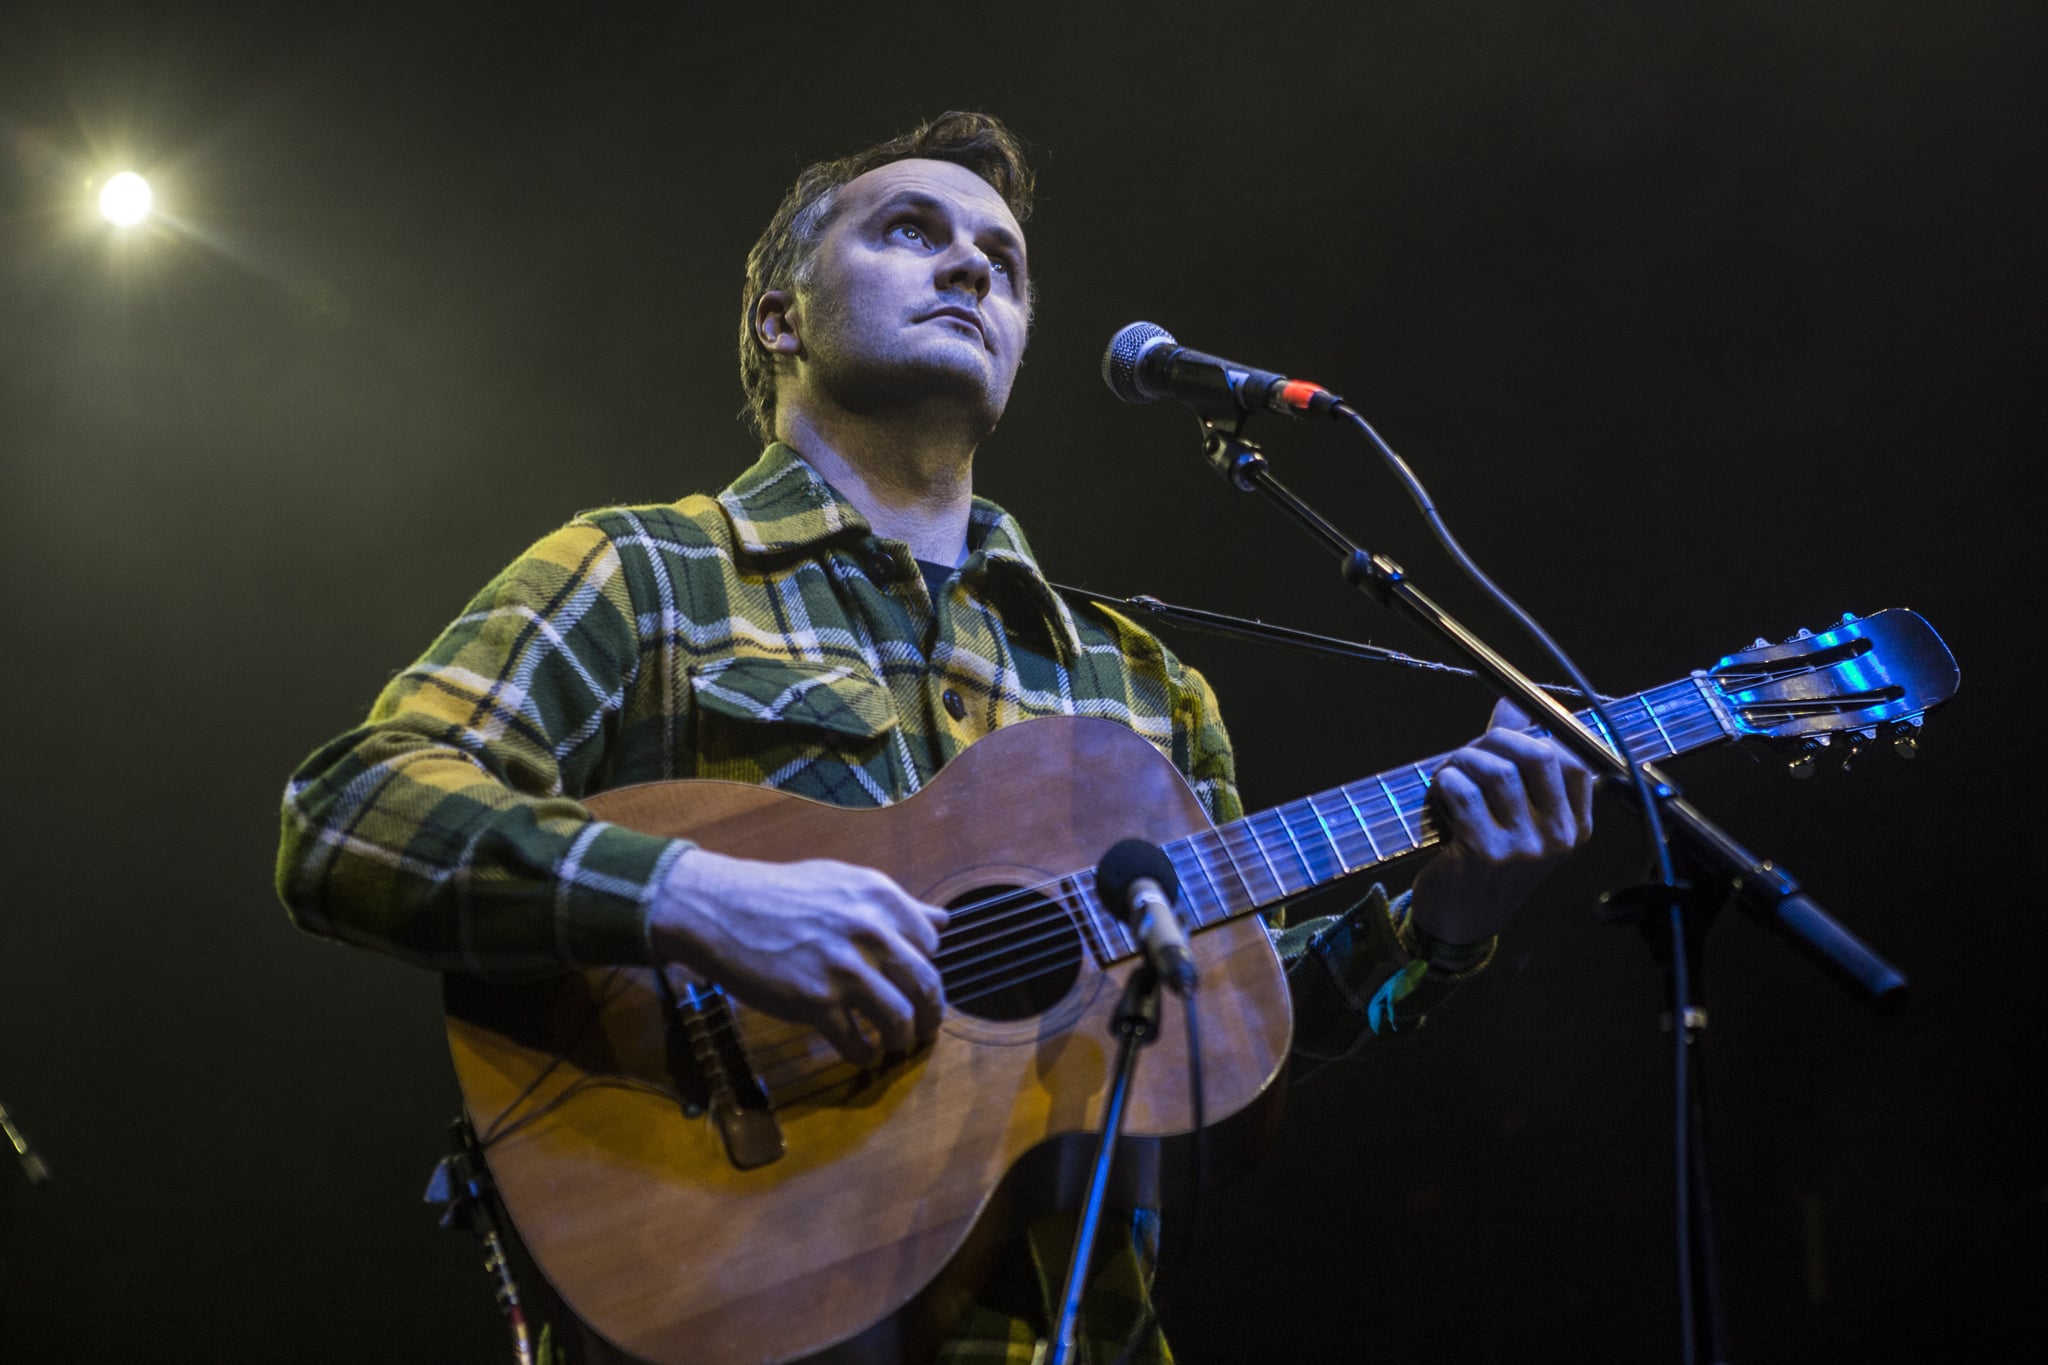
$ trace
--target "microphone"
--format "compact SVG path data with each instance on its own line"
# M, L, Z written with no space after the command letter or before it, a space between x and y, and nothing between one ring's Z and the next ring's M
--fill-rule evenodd
M1196 972L1175 904L1180 886L1170 859L1157 845L1138 839L1124 839L1107 851L1096 869L1096 886L1108 911L1133 930L1154 970L1168 987L1182 994L1196 985Z
M1344 401L1318 384L1258 369L1180 346L1172 335L1154 324L1141 321L1127 325L1113 336L1103 356L1101 370L1105 384L1124 402L1142 403L1170 397L1186 403L1203 416L1218 417L1268 410L1295 416L1332 414Z

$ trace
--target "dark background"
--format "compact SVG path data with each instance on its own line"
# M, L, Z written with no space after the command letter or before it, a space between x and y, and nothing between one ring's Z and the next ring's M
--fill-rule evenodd
M1801 878L1915 980L1911 1011L1877 1019L1744 919L1711 939L1718 1189L1736 1356L1747 1361L1962 1359L2029 1337L2045 1279L2040 950L2034 488L2043 371L2043 10L2027 4L1505 3L928 7L868 15L809 5L513 15L513 9L15 4L0 22L0 600L7 722L0 892L0 1093L57 1173L41 1190L0 1166L0 1354L11 1360L486 1361L504 1350L476 1253L416 1203L455 1103L432 976L296 935L269 890L278 791L302 755L350 723L490 572L578 508L717 487L752 458L731 356L742 255L798 168L961 105L1000 112L1041 149L1041 210L1028 226L1043 304L1010 417L982 452L980 488L1020 515L1053 576L1427 649L1427 642L1346 591L1313 545L1206 472L1182 412L1118 406L1095 378L1108 334L1145 316L1196 345L1321 378L1362 407L1421 471L1471 550L1615 693L1667 681L1751 640L1899 604L1923 611L1952 644L1967 680L1910 765L1881 754L1803 785L1727 749L1676 765L1694 800ZM1641 870L1632 822L1610 809L1601 838L1526 910L1492 971L1414 1043L1298 1089L1278 1152L1210 1201L1204 1236L1171 1274L1170 1322L1182 1359L1639 1360L1675 1357L1666 1046L1641 945L1590 916L1591 895ZM1484 691L1177 636L1220 689L1255 806L1453 746L1485 715ZM1341 433L1272 424L1263 434L1287 479L1542 675L1551 672L1453 577L1388 475ZM93 183L125 165L154 176L165 216L127 235L91 220Z

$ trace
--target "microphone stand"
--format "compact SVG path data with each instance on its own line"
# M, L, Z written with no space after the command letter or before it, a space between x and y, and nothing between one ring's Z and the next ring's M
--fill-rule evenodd
M1444 642L1470 662L1497 694L1511 700L1600 776L1620 779L1622 793L1639 804L1637 772L1558 701L1425 595L1393 560L1360 547L1273 476L1261 449L1241 434L1247 414L1227 400L1195 405L1205 433L1205 455L1218 474L1239 491L1257 492L1340 559L1342 575L1353 587ZM1726 1360L1719 1277L1704 1150L1705 1103L1695 1079L1707 1015L1699 1000L1696 977L1685 966L1704 931L1704 916L1695 912L1693 889L1669 875L1663 883L1631 888L1602 899L1616 918L1640 919L1668 983L1672 1023L1683 1043L1678 1121L1683 1147L1678 1208L1685 1359ZM1886 1012L1904 1006L1907 980L1817 905L1784 868L1749 851L1682 798L1675 785L1650 764L1642 764L1642 785L1657 809L1638 812L1664 830L1665 845L1745 913L1788 939L1849 993ZM1691 1312L1695 1294L1705 1311Z
M1092 1249L1106 1198L1109 1176L1139 1049L1158 1037L1160 1012L1160 976L1149 960L1144 961L1132 972L1112 1019L1112 1030L1120 1039L1117 1069L1109 1095L1102 1130L1066 1274L1059 1310L1053 1324L1048 1365L1070 1365L1075 1358L1078 1321Z

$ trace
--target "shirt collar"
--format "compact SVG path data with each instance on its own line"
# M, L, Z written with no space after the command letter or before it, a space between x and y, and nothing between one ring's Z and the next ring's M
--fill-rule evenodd
M793 450L780 442L769 445L757 462L717 496L732 526L736 545L750 554L768 554L799 550L841 537L871 534L871 528L859 511Z
M794 450L779 442L770 444L757 462L717 497L731 524L736 546L750 554L776 554L800 551L838 540L856 540L874 534L863 514ZM996 503L978 496L972 500L967 538L969 557L962 571L970 580L989 573L1021 582L1040 608L1055 639L1074 657L1082 646L1068 605L1049 587L1018 522Z

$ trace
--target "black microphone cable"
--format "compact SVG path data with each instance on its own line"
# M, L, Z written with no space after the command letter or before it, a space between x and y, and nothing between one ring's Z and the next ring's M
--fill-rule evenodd
M1581 671L1550 635L1475 563L1451 533L1419 478L1358 411L1322 386L1181 347L1172 334L1149 322L1134 322L1116 332L1100 363L1104 383L1124 402L1143 403L1173 396L1206 418L1268 410L1296 416L1325 415L1354 424L1393 470L1453 563L1524 630L1552 658L1581 693L1631 776L1661 882L1669 894L1671 979L1677 1113L1674 1142L1679 1182L1677 1204L1679 1285L1686 1365L1694 1365L1697 1347L1693 1265L1691 1105L1686 1011L1691 995L1680 886L1656 796L1627 739Z
M1680 1312L1686 1365L1695 1365L1697 1346L1692 1205L1692 1161L1688 1022L1684 1016L1691 1000L1690 971L1678 879L1656 796L1626 737L1577 665L1547 632L1473 561L1447 527L1426 488L1405 461L1356 409L1340 401L1333 415L1354 424L1381 456L1408 493L1437 541L1461 572L1509 615L1553 660L1579 690L1629 772L1644 819L1660 881L1669 893L1672 1029L1675 1042L1673 1087L1676 1110L1673 1142L1677 1174L1676 1222Z

